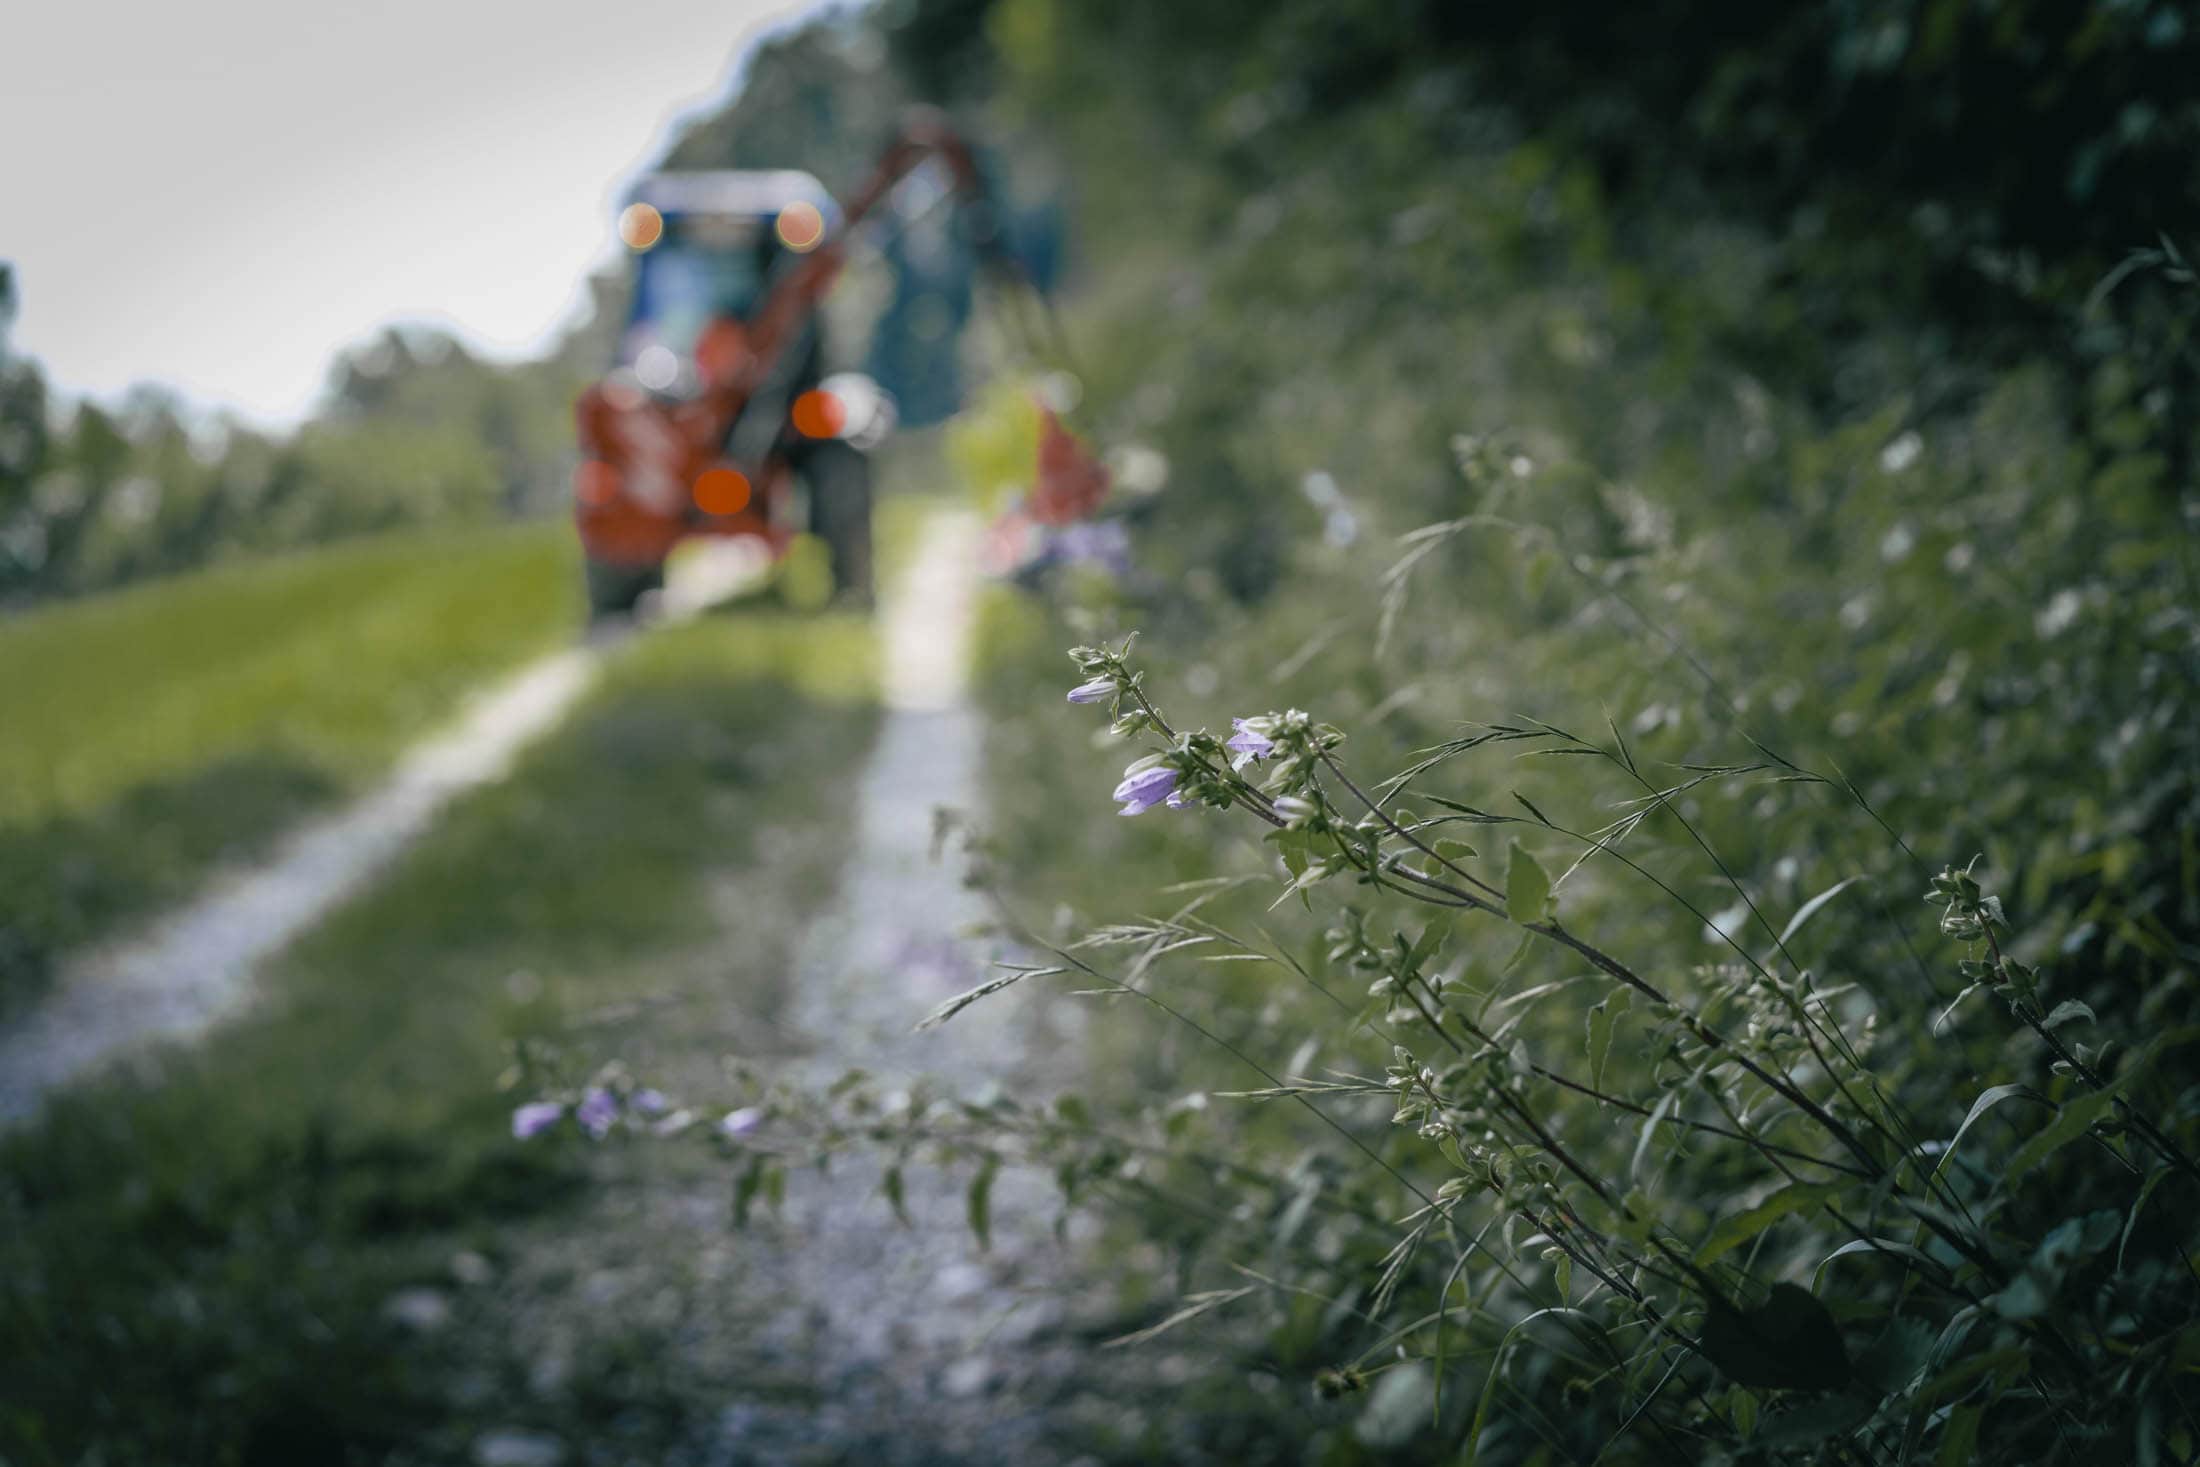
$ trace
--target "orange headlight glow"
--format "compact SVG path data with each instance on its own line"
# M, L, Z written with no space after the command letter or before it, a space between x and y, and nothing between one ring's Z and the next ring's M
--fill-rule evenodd
M821 212L815 205L805 201L797 201L786 206L778 215L775 229L780 242L795 253L805 253L816 247L824 237L825 225Z
M847 412L840 400L828 392L812 389L799 395L792 406L790 417L796 430L805 437L813 439L828 439L838 436L846 424Z
M737 514L749 504L752 490L749 479L735 468L719 466L705 471L696 480L692 491L695 504L706 513L722 516Z
M637 202L628 206L619 216L617 230L620 238L629 248L637 252L647 251L660 240L664 231L663 219L659 211L649 204Z

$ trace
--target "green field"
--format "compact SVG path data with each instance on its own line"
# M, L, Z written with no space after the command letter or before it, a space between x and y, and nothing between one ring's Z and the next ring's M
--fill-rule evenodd
M251 854L301 815L362 784L485 678L577 633L580 610L570 535L557 525L398 534L210 569L0 622L0 684L10 691L0 729L0 1011L46 983L60 955L194 889L214 862Z
M0 1144L0 1356L14 1363L0 1402L0 1461L188 1462L462 1460L479 1430L512 1421L590 1442L655 1429L642 1318L591 1312L566 1273L528 1260L571 1239L577 1268L611 1267L637 1246L634 1220L604 1223L645 1169L686 1164L661 1148L586 1148L573 1136L517 1145L496 1080L518 1042L561 1045L582 1065L614 1048L657 1084L710 1086L718 1054L767 1046L793 940L833 888L852 792L838 776L861 761L875 718L868 624L749 608L655 634L614 654L602 687L506 781L468 796L388 878L304 939L266 975L267 1004L253 1017L172 1060L160 1085L107 1081L58 1097L40 1124ZM587 1338L571 1390L537 1401L526 1385L545 1308L583 1314ZM389 1301L420 1287L456 1300L450 1326L427 1334L391 1318ZM467 1279L494 1269L495 1288L468 1288L451 1270L461 1254Z

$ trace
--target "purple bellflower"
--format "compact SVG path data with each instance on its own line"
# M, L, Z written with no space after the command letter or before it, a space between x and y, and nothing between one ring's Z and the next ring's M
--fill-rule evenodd
M533 1138L557 1123L564 1113L563 1105L555 1102L537 1101L518 1106L513 1112L511 1123L513 1138L524 1141Z
M1274 741L1251 728L1246 719L1232 719L1236 732L1224 745L1233 755L1232 766L1233 770L1241 770L1249 763L1270 757L1277 749Z
M1127 774L1110 797L1123 805L1119 813L1125 816L1138 815L1164 801L1174 790L1179 778L1178 771L1166 765L1158 765Z
M738 1140L752 1134L760 1128L764 1119L764 1112L758 1107L745 1107L730 1112L720 1121L718 1129L726 1138Z
M592 1140L600 1140L608 1134L618 1117L618 1104L616 1098L606 1089L599 1087L589 1087L574 1111L576 1121Z
M1066 698L1072 704L1091 704L1100 702L1114 694L1116 685L1112 678L1098 677L1084 683L1069 691Z

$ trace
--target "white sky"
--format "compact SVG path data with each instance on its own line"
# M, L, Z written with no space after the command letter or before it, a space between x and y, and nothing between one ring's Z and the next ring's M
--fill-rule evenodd
M673 118L723 94L736 56L764 30L815 6L815 0L305 0L65 0L24 5L7 24L8 54L0 63L0 260L13 261L21 310L11 341L65 391L112 397L137 380L166 382L194 402L269 423L291 422L312 407L333 352L394 319L438 321L498 356L534 349L578 306L584 274L608 250L613 197L623 179L655 157Z

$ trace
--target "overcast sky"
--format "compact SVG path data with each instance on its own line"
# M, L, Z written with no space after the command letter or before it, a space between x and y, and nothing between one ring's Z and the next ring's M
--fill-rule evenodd
M499 355L536 347L577 305L579 281L610 244L611 200L623 178L653 158L672 119L723 94L737 57L757 35L816 5L814 0L394 0L343 5L278 0L77 1L22 6L6 26L8 55L0 59L0 260L13 261L22 309L11 339L66 390L112 396L139 379L166 382L196 402L277 424L310 408L333 351L393 319L438 320Z

